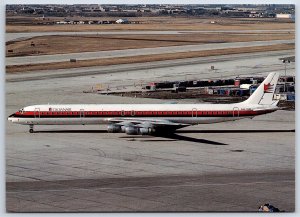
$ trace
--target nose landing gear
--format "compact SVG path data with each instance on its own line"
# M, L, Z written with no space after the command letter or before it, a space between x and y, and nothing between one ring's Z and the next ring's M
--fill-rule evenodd
M35 125L29 125L29 131L30 133L34 133L33 126Z

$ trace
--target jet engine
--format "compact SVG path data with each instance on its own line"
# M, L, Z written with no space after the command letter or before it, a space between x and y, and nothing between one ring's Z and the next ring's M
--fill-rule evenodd
M140 134L143 135L147 135L151 134L155 132L155 129L151 127L137 127L133 125L129 126L127 125L128 126L121 125L111 124L107 126L107 131L110 133L119 133L123 132L129 135L136 135Z
M148 127L150 128L141 128L139 129L139 133L142 135L148 135L155 132L155 129Z
M108 125L107 130L109 133L117 133L122 132L121 126L113 124L109 124L111 125Z
M135 135L139 134L139 128L131 126L127 126L126 128L125 126L125 133L129 135Z

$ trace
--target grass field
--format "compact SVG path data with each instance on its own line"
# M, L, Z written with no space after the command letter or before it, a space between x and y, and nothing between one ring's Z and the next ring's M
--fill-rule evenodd
M151 55L142 55L129 57L111 58L102 59L84 60L80 60L76 62L61 62L42 64L15 65L11 66L6 66L6 72L9 73L24 72L28 71L45 70L63 69L72 68L86 67L97 66L103 66L120 64L139 63L159 61L189 58L221 55L236 54L258 52L284 50L295 49L295 44L281 44L279 45L265 46L261 46L241 48L221 49L201 51L187 52L171 53L167 54Z

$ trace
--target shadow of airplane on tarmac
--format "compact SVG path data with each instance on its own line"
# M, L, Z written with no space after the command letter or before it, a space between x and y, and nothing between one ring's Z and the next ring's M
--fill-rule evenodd
M187 133L271 133L288 132L295 132L295 129L292 129L288 130L179 130L175 132L182 134Z
M75 134L80 133L78 134L85 133L108 133L107 130L38 130L40 131L35 130L34 133L71 133Z
M145 135L147 136L135 135L129 135L121 136L118 138L131 139L139 139L143 138L143 140L139 140L139 141L148 142L163 142L178 141L178 140L191 142L198 143L204 143L214 145L229 145L227 144L213 141L209 140L203 139L194 138L176 134L177 133L168 133L166 134L158 134L153 136ZM71 133L75 134L82 133L107 133L107 131L105 130L46 130L36 131L33 133ZM148 138L160 138L166 138L167 140L162 139L146 140ZM180 133L184 133L184 130L183 132Z
M167 138L183 141L198 143L201 143L213 145L229 145L229 144L218 142L210 140L196 138L190 137L185 136L177 134L170 134L162 137Z
M174 132L177 133L184 134L195 133L271 133L290 132L295 132L295 129L291 129L287 130L178 130ZM107 130L40 130L38 131L34 131L34 133L108 133ZM159 136L161 136L160 133Z
M230 145L228 144L227 144L210 140L196 138L179 135L175 133L171 133L167 134L160 134L146 137L138 135L126 136L122 136L118 138L133 139L139 139L138 141L149 142L162 142L179 141L184 141L198 143L203 143L213 145ZM160 138L166 138L166 140L161 139L149 140L140 140L140 139L145 138L151 138L149 137Z
M157 134L153 136L145 135L147 136L135 135L127 135L119 137L119 138L130 139L139 139L143 138L145 140L140 140L138 141L147 142L161 142L180 141L184 141L197 143L201 143L213 145L230 145L228 144L214 141L210 140L196 138L184 136L185 135L180 135L178 134L200 133L268 133L289 132L295 132L295 128L291 130L179 130L175 132L177 133L168 133L164 134L164 133ZM51 130L47 130L45 131L35 131L35 133L75 133L73 134L82 133L107 133L107 130ZM160 139L155 139L147 140L147 138L165 138L168 140Z

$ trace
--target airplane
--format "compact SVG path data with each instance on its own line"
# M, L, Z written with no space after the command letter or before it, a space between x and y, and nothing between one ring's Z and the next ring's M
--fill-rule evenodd
M274 93L279 77L279 73L272 72L266 78L248 99L240 103L226 104L55 104L33 105L25 107L14 113L9 116L8 120L13 123L29 125L29 132L34 133L33 129L34 125L94 125L107 124L107 131L110 133L118 133L122 132L131 135L147 135L164 132L172 133L178 129L192 125L203 124L209 124L237 120L245 118L253 118L254 116L266 114L278 110L277 104L279 100L273 100Z

